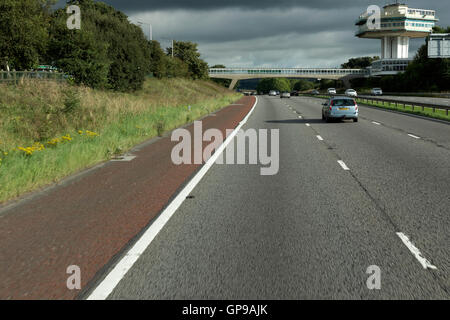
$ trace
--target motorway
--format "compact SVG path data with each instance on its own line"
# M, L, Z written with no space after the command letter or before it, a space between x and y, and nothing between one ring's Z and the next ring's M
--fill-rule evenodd
M260 176L260 165L213 165L128 271L109 295L110 299L450 299L450 125L407 115L360 106L360 120L357 124L350 121L326 123L321 120L321 99L297 97L289 99L260 96L254 111L242 129L280 129L280 169L276 176ZM381 290L369 290L366 284L368 267L374 265L381 269Z

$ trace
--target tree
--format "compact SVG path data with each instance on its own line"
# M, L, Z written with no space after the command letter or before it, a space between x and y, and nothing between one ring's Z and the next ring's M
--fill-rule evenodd
M131 91L141 88L146 75L150 72L150 66L151 48L140 27L130 23L126 15L110 6L104 3L91 0L69 0L67 4L80 6L82 13L82 28L78 30L69 30L66 26L67 15L64 9L59 9L53 15L50 36L50 42L49 59L66 72L74 76L76 82L85 84L94 87L104 87L119 91Z
M50 6L57 1L52 0L2 0L0 3L0 58L4 66L20 70L33 68L37 66L45 53L48 38L49 10Z
M176 57L188 65L190 75L192 79L208 79L208 64L200 58L200 53L198 52L197 43L178 41L174 41L174 57ZM172 48L167 48L168 55L172 55Z
M165 77L174 78L187 78L191 75L190 74L189 68L187 64L176 57L172 58L166 56L165 58L166 60L165 65L166 63L166 73Z
M336 81L334 80L326 79L322 79L320 82L320 87L321 89L325 89L333 87L336 87Z
M293 88L297 91L305 91L310 90L314 88L314 84L310 81L304 80L305 79L301 79L296 82L295 83Z
M436 26L434 27L433 28L433 33L450 33L450 26L446 27L448 28L439 27L441 26Z
M257 86L257 91L259 92L263 92L267 93L271 90L277 90L281 92L287 91L290 92L291 90L290 82L287 79L283 78L270 78L266 79L261 79Z
M50 28L50 41L48 51L48 60L62 71L72 75L77 84L83 84L95 88L107 88L109 83L108 78L111 65L111 61L108 57L108 44L104 41L99 41L96 33L97 29L94 24L90 23L83 16L83 21L82 30L69 30L66 25L67 15L64 10L57 10L53 16L53 21Z
M374 56L376 57L363 57L353 58L349 59L347 63L342 64L341 67L345 69L361 69L369 67L372 63L373 62L380 59L378 56Z
M167 72L167 58L165 53L161 47L159 42L154 40L153 41L149 41L150 53L150 72L156 77L161 79L162 78L166 76Z

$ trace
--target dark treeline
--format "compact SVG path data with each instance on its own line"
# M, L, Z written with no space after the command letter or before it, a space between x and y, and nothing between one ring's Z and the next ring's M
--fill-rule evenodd
M318 83L309 80L303 79L273 78L269 78L265 79L261 79L258 83L256 90L262 93L267 93L271 90L277 90L281 92L301 91L305 91L314 89L314 88L318 87Z
M129 22L128 17L123 13L104 3L91 0L69 0L66 5L78 5L81 10L81 30L67 28L67 21L70 15L66 13L66 9L51 10L57 0L0 0L0 56L2 68L21 70L30 70L41 64L51 65L72 76L75 82L95 88L101 88L119 91L132 91L141 88L146 76L151 74L158 78L171 77L182 77L196 79L208 78L208 64L201 59L196 44L191 42L175 41L173 59L171 49L163 49L158 41L148 41L141 28Z

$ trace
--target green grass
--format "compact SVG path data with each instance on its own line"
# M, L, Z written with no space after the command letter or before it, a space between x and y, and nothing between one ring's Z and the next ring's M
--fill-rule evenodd
M360 98L357 98L358 103L363 104L370 106L406 113L414 114L432 118L443 120L450 121L450 115L446 115L446 110L442 109L437 109L433 112L432 108L424 108L424 110L420 107L417 106L413 108L410 104L403 107L403 104L387 103L386 101L384 104L380 101L372 101L374 102L369 101L367 102ZM318 95L307 95L312 97L319 98L328 99L328 96Z
M183 125L221 108L237 100L240 95L222 88L209 82L178 79L162 80L151 79L147 82L144 89L133 94L115 93L52 83L27 83L16 86L5 85L0 87L0 159L0 203L7 201L61 179L69 175L125 152L137 144ZM28 155L16 148L32 146L36 142L44 143L45 149ZM55 147L48 145L48 141L68 134L72 137L71 141L58 143ZM77 130L90 130L100 135L91 137L79 134ZM72 105L72 110L66 111ZM187 110L190 104L191 111Z
M389 103L385 102L384 104L380 101L366 102L362 99L357 99L358 102L367 105L401 112L406 113L414 114L423 116L443 120L450 121L450 115L446 115L446 110L442 109L436 109L434 113L432 108L425 108L422 111L422 107L417 107L419 106L414 107L407 104L404 108L402 104Z

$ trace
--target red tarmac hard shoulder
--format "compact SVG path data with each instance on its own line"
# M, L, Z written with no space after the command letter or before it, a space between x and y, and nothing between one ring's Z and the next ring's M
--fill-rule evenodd
M198 169L201 165L174 165L171 160L171 151L176 142L171 142L169 135L133 152L136 157L132 162L108 162L100 167L29 199L1 213L0 224L0 245L2 249L0 255L0 299L75 299L81 290L68 290L67 280L71 275L66 273L69 266L79 266L81 274L81 288L86 287L91 279L144 228L153 220L187 179ZM207 117L202 120L203 128L218 128L225 134L226 129L234 129L251 109L255 101L255 97L244 97L235 104L218 111L214 117ZM192 124L186 128L192 131Z

